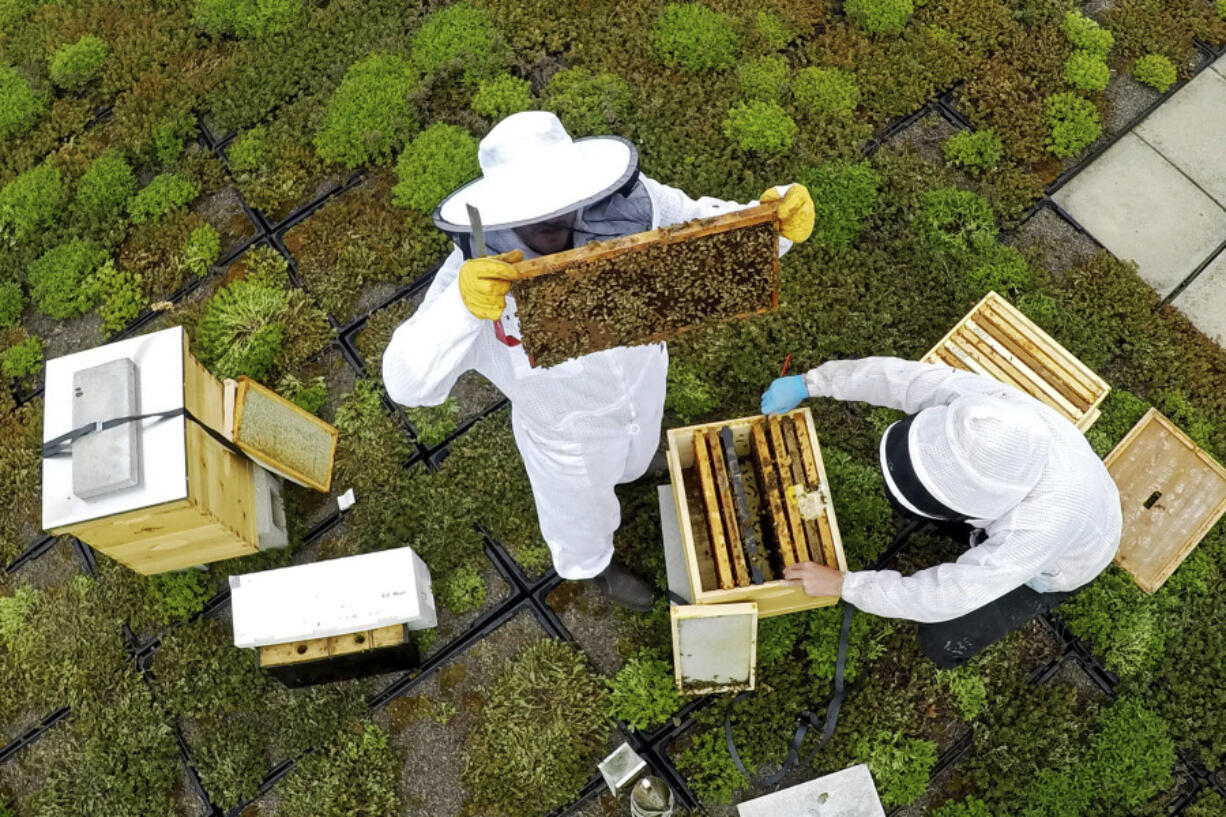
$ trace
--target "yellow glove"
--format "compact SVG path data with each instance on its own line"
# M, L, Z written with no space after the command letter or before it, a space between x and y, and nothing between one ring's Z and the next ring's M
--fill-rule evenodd
M802 242L808 238L813 231L815 216L814 204L807 189L802 184L794 183L789 186L777 211L781 222L780 234L793 242ZM760 203L767 203L780 200L780 194L773 188L769 188L759 199Z
M514 250L505 254L468 260L461 265L458 282L461 296L465 305L475 317L486 320L498 320L506 307L506 297L512 283L518 276L512 264L523 259L522 251Z

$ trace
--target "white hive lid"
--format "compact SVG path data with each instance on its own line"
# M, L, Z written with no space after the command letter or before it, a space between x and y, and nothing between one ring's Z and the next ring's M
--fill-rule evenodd
M409 624L413 629L420 618L433 618L434 612L425 608L422 590L429 588L429 571L411 548L406 547L230 577L235 646L256 647L361 632L395 624Z
M110 492L92 499L82 499L73 493L73 469L70 455L42 459L42 525L46 531L177 500L187 497L186 457L184 416L168 419L145 419L140 423L139 466L140 482L134 487ZM176 327L52 359L46 362L44 401L43 442L47 442L73 430L72 405L73 373L121 358L131 358L137 369L138 393L137 408L140 415L180 408L184 405L183 354L185 339L182 327Z

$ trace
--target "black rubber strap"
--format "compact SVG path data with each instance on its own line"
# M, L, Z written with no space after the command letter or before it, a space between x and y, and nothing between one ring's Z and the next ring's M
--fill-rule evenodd
M834 681L834 692L827 705L824 720L807 708L797 716L797 724L789 744L788 755L780 769L773 774L755 780L743 763L736 748L732 732L730 709L725 713L724 728L727 748L736 768L756 785L764 788L776 785L798 764L800 748L810 728L821 728L821 737L808 758L809 762L833 736L845 691L844 681L851 622L855 607L845 602L839 639ZM733 700L739 700L750 693L742 692Z
M49 458L70 455L72 442L92 434L129 423L155 418L160 421L182 416L195 423L226 449L239 456L246 456L234 443L198 418L184 407L169 410L117 418L105 421L96 421L63 434L44 443L42 449L42 458Z

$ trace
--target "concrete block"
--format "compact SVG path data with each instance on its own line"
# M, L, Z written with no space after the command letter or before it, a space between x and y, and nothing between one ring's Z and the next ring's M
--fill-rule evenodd
M139 485L139 430L136 423L130 422L88 434L74 441L71 446L73 493L84 500ZM72 376L72 421L75 428L137 415L137 368L130 358L121 358L74 372Z
M1063 187L1052 198L1118 258L1135 260L1142 278L1164 297L1187 278L1226 238L1226 210L1187 179L1175 166L1131 132Z
M1189 177L1222 206L1226 208L1226 77L1214 71L1202 71L1199 75L1160 107L1135 129L1135 133Z
M1195 326L1220 345L1226 346L1226 251L1224 251L1173 300L1172 304L1181 310Z

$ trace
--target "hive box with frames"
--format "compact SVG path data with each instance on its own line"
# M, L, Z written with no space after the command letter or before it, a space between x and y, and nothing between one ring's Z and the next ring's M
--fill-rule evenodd
M843 571L847 569L819 444L810 411L806 407L783 415L759 416L669 430L668 457L671 485L660 489L661 512L670 590L690 604L671 608L677 686L686 693L753 688L757 619L834 604L838 597L810 597L799 587L781 582L785 566L811 560Z

